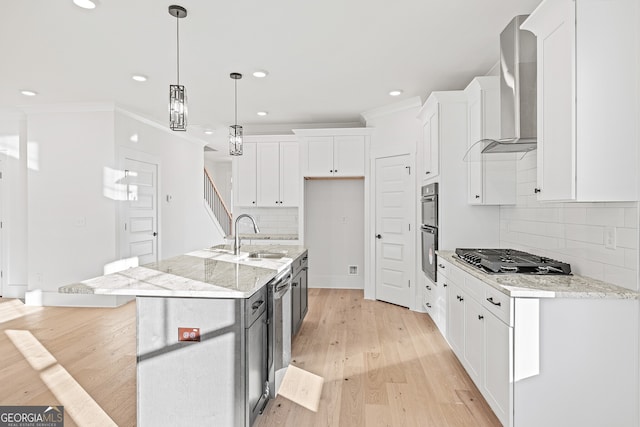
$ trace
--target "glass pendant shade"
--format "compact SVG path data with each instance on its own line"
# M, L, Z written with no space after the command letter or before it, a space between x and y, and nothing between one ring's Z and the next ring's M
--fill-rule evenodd
M243 154L243 127L240 125L233 125L229 127L229 151L230 155L235 156L239 156Z
M186 131L187 123L187 114L186 91L184 85L170 85L170 101L169 105L170 115L170 129L176 131Z

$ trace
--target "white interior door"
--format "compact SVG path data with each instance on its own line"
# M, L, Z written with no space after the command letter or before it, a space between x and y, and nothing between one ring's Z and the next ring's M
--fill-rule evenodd
M412 225L415 211L414 206L413 185L410 166L410 159L408 155L403 155L376 159L375 221L376 245L376 299L407 307L411 306L411 297L410 282L412 275L414 246L412 236L416 229Z
M124 162L126 190L127 198L122 204L121 245L121 258L137 257L140 265L158 260L158 232L157 183L158 165L125 157Z

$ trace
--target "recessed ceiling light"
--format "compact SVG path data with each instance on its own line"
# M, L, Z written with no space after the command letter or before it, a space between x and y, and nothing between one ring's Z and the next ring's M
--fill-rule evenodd
M147 81L147 77L144 75L137 74L132 76L132 79L139 82L143 82Z
M97 6L99 2L98 0L73 0L73 3L77 6L86 9L95 9Z
M267 76L268 74L268 72L263 70L258 70L253 72L253 76L257 78L263 78Z
M268 115L268 112L264 111L261 111L257 112L257 115L260 116L264 116Z
M209 135L211 135L215 132L212 130L206 129L208 130L204 130L204 134Z
M38 95L36 94L38 93L30 90L21 90L21 93L26 96L30 96L30 97Z
M401 90L393 90L389 92L389 95L392 96L398 96L402 94L404 92Z

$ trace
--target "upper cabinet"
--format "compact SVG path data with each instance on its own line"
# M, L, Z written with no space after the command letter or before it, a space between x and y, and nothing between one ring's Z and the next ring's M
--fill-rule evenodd
M294 207L299 205L300 174L299 170L299 151L297 142L245 142L243 155L234 159L234 192L236 196L235 206L274 207Z
M256 143L249 143L245 142L243 148L243 156L233 157L233 191L234 205L239 206L256 206L257 202L256 193L257 178L256 167L257 152Z
M639 128L638 77L639 70L638 0L544 0L520 27L533 32L537 38L538 171L536 192L539 200L612 201L638 201L638 148Z
M365 137L361 135L353 136L319 136L307 138L308 144L308 167L306 176L319 177L345 177L364 176L365 164Z
M495 76L475 77L464 91L467 98L467 144L468 192L468 203L474 205L499 205L516 203L516 153L502 153L480 154L485 143L476 143L484 139L500 140L500 110L499 77Z
M421 143L422 147L422 166L420 172L423 181L435 177L439 174L439 145L440 141L439 124L439 105L435 97L430 97L425 103L418 116L422 127L422 139Z
M307 129L293 130L301 139L303 176L309 178L343 178L362 177L366 175L368 155L369 136L372 131L372 128L346 128L344 129Z

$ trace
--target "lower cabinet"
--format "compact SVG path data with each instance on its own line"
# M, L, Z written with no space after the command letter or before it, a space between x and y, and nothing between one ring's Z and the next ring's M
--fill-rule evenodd
M297 333L301 326L308 309L308 254L306 251L295 260L294 260L292 268L293 269L292 290L292 336Z
M267 353L268 349L268 331L267 312L266 308L267 304L266 299L267 295L261 294L255 298L251 298L250 303L246 309L250 310L247 314L246 330L245 334L246 356L246 386L247 406L249 421L249 425L252 425L262 409L266 404L269 397L268 386L268 372L269 370Z
M638 388L639 305L636 299L600 297L564 298L511 297L450 262L439 259L438 278L446 277L448 293L446 338L453 351L501 423L506 427L575 426L599 427L604 425L636 427L640 424L640 402ZM439 274L442 268L446 276Z

